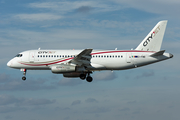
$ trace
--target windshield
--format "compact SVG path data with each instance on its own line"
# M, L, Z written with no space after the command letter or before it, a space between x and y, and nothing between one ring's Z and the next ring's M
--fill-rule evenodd
M22 54L19 54L14 57L22 57Z

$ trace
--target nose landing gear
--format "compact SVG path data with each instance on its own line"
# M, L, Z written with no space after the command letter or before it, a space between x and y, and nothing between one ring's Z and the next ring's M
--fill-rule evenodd
M22 78L23 81L27 80L26 79L26 74L27 70L25 69L21 69L22 72L23 70L23 74L24 76Z
M23 75L22 80L24 80L25 82L26 78L25 75L24 77Z

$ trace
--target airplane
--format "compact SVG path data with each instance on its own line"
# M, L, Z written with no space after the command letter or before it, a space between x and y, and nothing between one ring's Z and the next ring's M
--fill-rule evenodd
M137 47L136 49L132 50L104 50L85 49L83 50L41 50L40 48L37 50L30 50L22 52L18 54L12 59L7 63L7 66L12 68L19 69L23 71L23 75L22 80L26 80L26 74L27 70L50 70L56 74L63 74L64 77L73 78L78 77L83 80L87 79L87 82L92 82L93 78L89 75L95 71L110 70L112 71L117 70L123 70L135 68L143 66L162 61L168 59L173 58L173 55L169 53L165 53L165 50L160 50L162 43L167 23L167 20L165 20L157 23L156 25L144 39Z

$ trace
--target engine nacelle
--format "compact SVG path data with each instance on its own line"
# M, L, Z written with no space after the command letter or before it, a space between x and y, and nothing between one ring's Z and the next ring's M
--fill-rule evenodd
M80 74L82 73L77 72L74 72L70 73L64 73L63 76L65 77L72 78L76 77L80 77Z
M64 65L60 65L52 66L51 69L52 73L60 74L64 73L75 72L76 70L76 66L68 65L62 64Z

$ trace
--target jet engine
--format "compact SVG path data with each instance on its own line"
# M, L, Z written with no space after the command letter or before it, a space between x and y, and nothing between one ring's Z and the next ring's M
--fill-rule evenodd
M76 70L76 66L68 65L62 64L64 65L60 65L52 66L51 69L52 73L60 74L64 73L75 72Z

